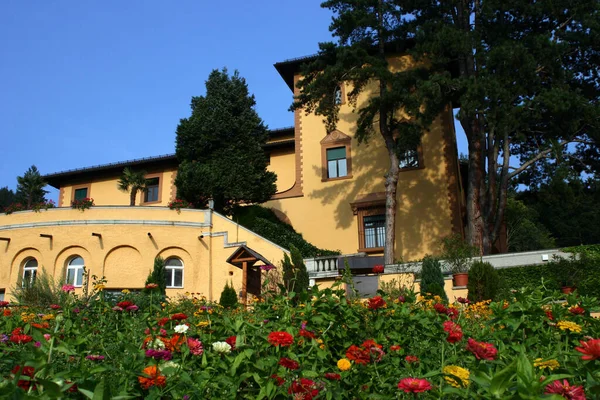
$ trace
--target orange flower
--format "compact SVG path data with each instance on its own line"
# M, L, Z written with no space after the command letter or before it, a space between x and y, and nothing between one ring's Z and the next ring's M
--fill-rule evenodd
M166 385L166 377L160 373L156 366L147 366L142 372L147 376L139 376L138 379L142 388L147 390L153 386L162 387Z
M283 331L276 331L270 333L267 338L268 342L274 346L280 346L284 347L292 345L294 339L292 335L287 332Z

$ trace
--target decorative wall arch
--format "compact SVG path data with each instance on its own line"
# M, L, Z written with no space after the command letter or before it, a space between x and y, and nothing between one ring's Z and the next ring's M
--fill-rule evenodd
M107 281L106 286L109 288L132 288L143 287L147 275L140 276L139 271L143 271L143 257L138 249L129 245L120 245L112 248L107 254L104 259L102 267L102 272L101 276L104 276Z
M177 257L183 262L184 268L184 288L189 291L193 291L194 285L198 279L199 273L197 265L199 265L199 261L194 259L188 251L181 247L175 246L170 246L160 250L156 256L159 256L166 260L171 257Z
M90 276L93 274L98 274L101 269L97 266L93 268L93 261L90 252L84 247L77 245L72 245L64 248L58 253L54 261L52 274L56 277L64 278L66 275L66 271L67 261L72 257L77 255L82 257L85 262L86 270Z
M46 272L50 272L45 263L45 260L42 254L38 249L31 247L26 247L17 252L13 258L11 262L9 274L7 281L13 286L18 282L18 278L22 275L22 270L24 262L29 258L35 258L38 263L38 273L44 269Z

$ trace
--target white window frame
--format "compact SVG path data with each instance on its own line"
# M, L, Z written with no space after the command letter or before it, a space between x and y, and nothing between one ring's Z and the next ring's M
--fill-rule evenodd
M82 256L76 255L70 258L67 265L66 276L66 283L71 284L76 287L83 287L83 278L85 271L85 262ZM73 265L72 262L78 259L81 259L83 263L80 266L79 264ZM73 278L74 276L73 282L69 282L69 272L73 270ZM79 277L81 278L81 282L77 283L77 279ZM81 275L78 274L78 270L81 270Z
M36 258L32 257L26 260L23 265L22 286L25 287L26 285L27 280L26 276L28 272L29 274L30 272L29 283L30 286L34 284L37 276L37 272L39 264ZM28 264L33 261L35 262L35 266L28 266Z
M166 288L174 288L179 289L184 287L184 281L185 277L184 268L184 264L182 260L178 257L170 257L165 260L165 270L170 276L170 282L166 282ZM181 286L174 286L175 279L175 275L174 271L181 270ZM166 264L171 260L177 260L182 264L179 266L174 266L176 265L171 266Z

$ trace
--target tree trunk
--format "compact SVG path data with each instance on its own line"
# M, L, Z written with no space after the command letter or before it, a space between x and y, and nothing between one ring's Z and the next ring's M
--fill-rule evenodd
M390 167L385 177L386 198L385 221L385 236L384 259L384 264L393 264L395 256L395 222L397 206L397 200L396 198L399 175L399 160L394 148L388 148L388 150L390 161Z
M136 189L132 189L130 193L130 206L135 206L136 198L138 190Z
M467 215L466 238L469 243L480 248L482 254L484 254L483 243L484 226L481 211L481 190L483 189L482 156L481 142L479 138L481 134L478 124L474 121L460 121L463 126L469 124L469 130L472 136L469 140L469 157L468 178L466 206Z

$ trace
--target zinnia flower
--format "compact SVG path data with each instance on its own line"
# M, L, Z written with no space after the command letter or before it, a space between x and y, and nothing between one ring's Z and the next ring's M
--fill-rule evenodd
M379 274L384 272L385 268L384 269L384 265L375 265L373 268L373 273Z
M0 301L0 307L7 307L10 303L7 301Z
M368 349L366 350L352 344L346 353L346 357L350 360L354 361L358 364L368 364L370 361L370 353Z
M147 366L142 372L147 376L139 376L138 380L140 384L143 389L147 390L154 386L161 387L166 386L166 377L160 374L160 372L156 366Z
M594 360L600 358L600 339L591 339L587 341L580 341L581 347L577 347L574 349L583 354L585 354L581 358L584 360Z
M338 360L337 364L338 368L342 371L346 371L350 369L351 368L351 364L349 360L345 358L341 358L343 359Z
M293 381L288 391L289 394L301 394L303 400L311 400L319 394L319 390L317 386L314 381L305 378L301 378L301 379Z
M87 355L85 358L92 361L102 361L106 358L104 356L100 355Z
M459 297L458 296L457 300L459 303L464 304L469 304L470 302L467 298Z
M340 375L336 373L328 372L324 374L324 378L328 380L341 380L341 375Z
M163 326L168 322L169 322L170 319L166 317L164 317L159 320L157 324L162 327Z
M274 374L270 377L276 381L275 384L276 386L280 386L284 384L285 382L284 378L277 376L279 375Z
M556 359L552 359L544 361L543 360L542 358L538 358L534 360L534 367L542 368L547 368L551 370L553 370L561 366L559 363Z
M442 369L443 374L451 376L444 376L444 380L452 386L459 388L463 388L468 386L470 382L469 380L470 374L469 370L466 369L459 366L449 365Z
M471 352L475 355L477 359L492 360L496 358L498 352L494 345L490 343L482 342L478 342L471 338L468 338L467 350Z
M572 386L566 379L562 381L557 380L547 385L544 394L556 394L570 400L587 400L584 391L583 386Z
M231 346L232 350L235 350L236 348L237 337L235 336L230 336L224 341L227 343Z
M212 344L213 349L216 353L223 354L227 354L231 352L231 347L228 343L224 342L216 342Z
M283 347L290 346L293 342L293 336L287 332L283 331L278 331L274 332L271 332L268 336L267 341L274 346L278 346L279 345Z
M146 357L150 357L159 360L163 360L167 361L172 359L172 353L168 350L163 350L148 349L145 353Z
M397 351L401 350L401 346L397 345L393 345L391 346L390 347L390 351Z
M461 340L462 340L463 336L463 333L461 327L457 324L451 321L445 321L443 325L443 329L448 333L448 336L446 340L450 343L456 343Z
M295 370L299 368L299 363L294 360L293 360L289 358L283 357L279 360L278 364L284 367L285 368L292 370Z
M568 330L575 333L580 333L582 329L581 326L573 322L569 321L558 321L557 323L557 327L562 330Z
M22 328L19 327L12 331L10 339L11 342L17 344L23 344L31 342L33 340L32 336L27 335L22 333Z
M267 272L273 269L275 269L275 266L271 265L263 265L259 267L262 271L266 271Z
M316 337L314 333L305 329L301 329L299 332L299 336L304 337L310 338L311 339L315 339Z
M146 285L145 288L150 290L158 288L158 284L154 283L150 283Z
M198 340L193 338L188 338L187 340L187 344L191 354L198 356L202 355L203 353L203 347L202 342Z
M186 333L189 328L188 326L184 324L180 324L180 325L175 326L174 331L177 333L183 334Z
M445 306L444 305L440 303L435 303L434 306L435 311L439 313L440 314L446 314L447 310Z
M35 368L28 366L22 367L18 365L11 370L11 373L15 375L20 377L21 375L28 376L30 380L18 380L17 385L19 387L26 391L29 390L31 384L34 378Z
M374 310L381 308L386 306L386 303L384 299L380 296L375 296L372 298L368 299L368 308Z
M585 309L578 305L577 305L569 308L569 312L575 315L580 315L585 313Z
M173 314L170 319L179 321L187 319L189 317L186 314L182 313L175 313L177 314Z
M402 390L407 393L419 393L431 390L431 385L426 379L412 378L403 378L398 384L398 388Z
M68 284L66 284L62 286L62 291L67 293L71 292L75 290L75 286Z
M118 303L117 302L116 306L121 308L124 309L130 306L134 305L135 304L129 301L122 301Z
M408 355L405 357L405 361L410 364L411 363L415 363L419 362L419 358L416 356L412 355Z

